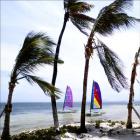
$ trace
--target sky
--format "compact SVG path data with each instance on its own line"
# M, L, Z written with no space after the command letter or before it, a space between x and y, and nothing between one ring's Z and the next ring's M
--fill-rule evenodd
M40 31L44 32L53 39L53 41L57 43L58 38L63 24L64 12L63 5L63 1L51 1L47 0L41 1L36 0L32 1L24 1L20 0L10 1L6 1L2 0L1 3L1 65L1 80L0 84L1 88L0 97L1 97L0 102L7 102L8 90L8 83L10 78L10 74L14 64L15 64L15 59L18 53L22 46L25 36L31 31L40 32ZM82 100L82 92L84 72L85 59L84 54L84 46L87 42L87 37L79 32L70 21L67 24L66 29L64 33L61 45L60 54L60 58L64 61L64 65L59 65L58 70L58 74L56 82L56 86L62 91L61 97L57 102L63 102L67 85L69 85L73 92L73 97L75 102L78 101L78 102ZM105 37L97 35L102 41L120 57L124 65L124 71L125 75L128 79L128 83L130 84L131 69L133 65L135 53L138 49L140 45L140 24L138 23L129 29L115 30L113 34L109 36ZM103 102L106 101L123 101L127 102L129 95L129 89L123 90L119 93L113 90L109 84L109 83L102 67L96 53L90 60L89 70L87 92L87 101L90 101L93 79L99 83L101 89ZM30 85L26 80L21 80L16 86L14 91L13 98L13 102L50 102L50 97L45 95L41 89L36 85ZM86 14L96 18L101 8L111 3L111 0L94 0L89 2L95 5L91 12ZM51 82L52 76L52 66L45 66L39 68L39 70L35 72L36 75L42 77L45 81ZM134 4L132 8L127 11L128 14L135 17L140 18L140 0L134 0ZM135 101L140 101L140 85L137 81L135 84ZM140 65L137 68L137 78L140 82Z

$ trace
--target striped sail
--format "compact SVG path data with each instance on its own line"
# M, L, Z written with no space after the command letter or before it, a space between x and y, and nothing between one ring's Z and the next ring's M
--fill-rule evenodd
M101 109L102 107L102 101L100 88L97 82L93 81L92 91L91 100L91 104L90 108L93 109Z
M73 100L72 91L70 87L68 86L67 85L66 92L63 106L63 111L66 106L72 108L73 106Z

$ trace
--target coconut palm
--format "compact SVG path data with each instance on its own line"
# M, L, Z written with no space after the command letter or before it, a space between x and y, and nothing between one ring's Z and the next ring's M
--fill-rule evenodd
M133 17L128 16L124 11L124 9L130 7L132 4L132 0L115 0L114 2L107 6L101 9L94 24L89 37L87 43L85 47L85 67L84 71L83 90L82 104L81 111L81 125L80 127L82 131L86 130L85 125L85 111L86 99L87 81L88 75L89 61L92 54L93 56L94 50L97 50L98 55L101 63L104 69L106 75L110 84L113 89L119 92L121 89L122 88L127 88L127 82L125 77L122 72L121 67L122 69L119 58L117 57L115 53L110 50L102 41L97 38L95 38L95 34L97 33L100 35L104 36L112 34L112 33L114 30L115 29L119 29L122 27L128 27L134 23L137 19Z
M69 20L70 19L73 24L84 34L87 35L87 32L84 30L89 28L89 23L91 22L92 24L95 20L94 19L90 17L85 15L86 12L90 11L93 6L85 2L82 2L78 0L64 0L64 10L65 10L63 26L59 36L56 50L55 55L54 67L53 72L52 81L52 85L56 86L55 85L57 76L57 62L59 55L60 48L62 37L63 36L66 25ZM57 113L56 100L54 96L52 95L51 97L52 109L54 121L54 125L56 129L59 127L58 117Z
M43 33L38 33L30 32L26 37L23 44L22 48L17 56L15 64L11 73L9 85L9 90L8 99L4 109L5 115L4 126L1 138L5 140L9 140L10 138L10 127L9 129L10 121L10 114L12 110L12 98L14 89L16 85L21 79L26 79L30 84L34 83L38 84L40 88L44 91L44 93L49 95L53 93L55 92L53 91L59 92L59 90L47 82L36 76L30 74L32 74L36 69L37 71L38 66L40 66L44 64L47 64L52 65L54 61L53 45L55 45L55 43L47 36Z
M140 46L137 53L136 51L134 66L133 64L133 66L131 75L131 79L130 92L129 98L128 109L128 116L127 123L126 127L128 128L132 128L132 108L133 108L135 112L137 113L135 109L133 107L133 103L134 93L134 85L136 74L136 69L139 63L138 61L138 57L140 57Z

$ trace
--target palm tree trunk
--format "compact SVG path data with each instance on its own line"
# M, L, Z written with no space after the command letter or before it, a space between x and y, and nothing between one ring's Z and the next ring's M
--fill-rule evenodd
M83 85L83 95L82 100L81 115L81 124L80 128L82 132L86 131L85 124L85 119L86 105L86 98L87 84L88 73L89 63L89 58L87 58L85 62L84 78Z
M126 127L128 128L132 128L132 104L134 91L132 86L131 85L130 92L129 100L128 107L128 116L127 123Z
M84 76L83 85L83 95L82 99L81 114L81 122L80 126L81 132L85 132L86 130L85 123L85 119L86 105L86 99L87 85L88 74L89 64L89 60L92 54L93 54L93 50L92 45L93 44L94 28L93 28L88 39L88 40L85 50L85 61L86 59L85 64Z
M12 96L15 85L15 83L11 83L10 81L9 86L9 93L7 103L5 107L5 115L4 126L1 138L3 140L10 140L10 126L9 128L10 122L10 114L12 110Z
M135 63L134 63L131 75L131 80L130 93L129 97L128 110L128 117L126 127L131 129L132 127L132 112L133 104L134 90L134 85L136 73L136 68L138 64L138 59L140 51L140 47L139 49L135 56Z
M69 14L67 11L65 14L63 26L59 37L56 50L54 64L53 74L52 81L52 85L54 85L55 86L57 74L57 62L59 55L60 47L62 38L66 25L67 22L69 18ZM54 125L56 129L59 127L59 124L57 112L56 100L54 95L51 96L52 109L53 113Z

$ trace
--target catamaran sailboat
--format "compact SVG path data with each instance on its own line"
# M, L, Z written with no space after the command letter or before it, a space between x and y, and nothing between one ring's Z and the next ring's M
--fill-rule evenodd
M59 111L58 113L74 113L77 111L72 109L73 107L73 97L71 88L68 86L67 85L66 92L63 105L63 111Z
M102 109L102 100L101 93L99 85L96 81L93 81L93 83L91 95L90 111L91 112L86 114L87 116L91 116L92 110L93 108L94 112L94 116L102 115L103 113L104 112L100 112L99 109Z

